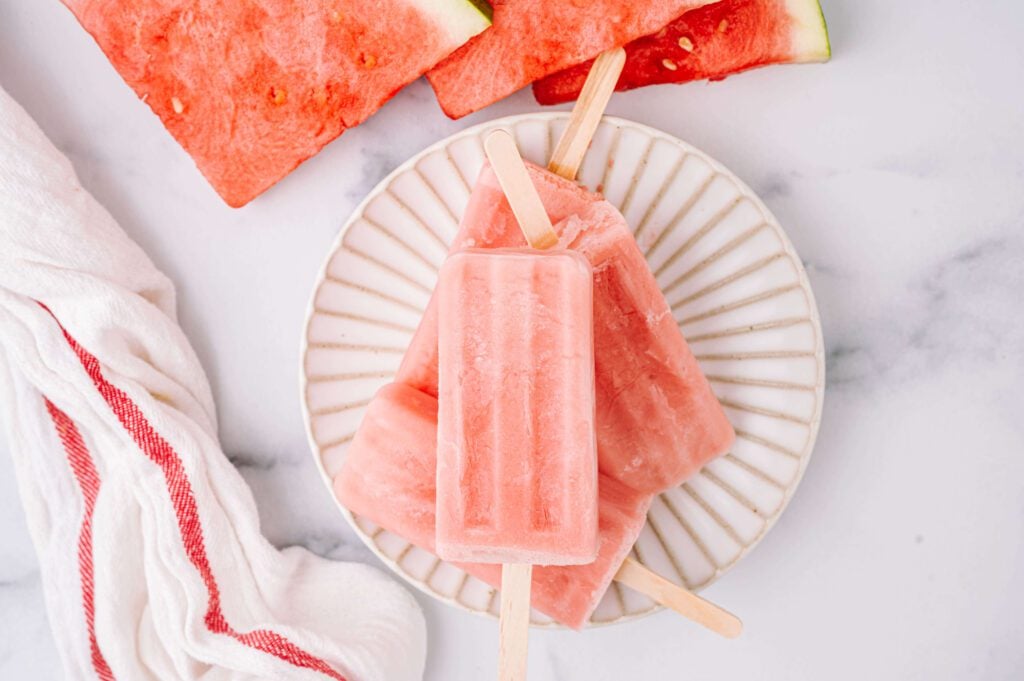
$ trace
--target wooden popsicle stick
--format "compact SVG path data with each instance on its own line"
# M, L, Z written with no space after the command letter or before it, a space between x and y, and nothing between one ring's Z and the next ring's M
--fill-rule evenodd
M684 589L649 570L633 559L627 557L614 578L619 582L631 587L649 596L659 603L681 614L685 617L727 638L736 638L742 631L742 622L734 615L714 604Z
M503 564L502 569L500 612L499 681L524 681L526 678L532 573L532 564Z
M484 141L485 151L492 168L530 247L544 249L557 245L558 239L512 136L507 130L498 129L491 132Z
M619 47L604 52L597 57L590 70L584 85L572 111L569 122L558 143L549 161L548 169L556 174L570 180L574 179L616 85L626 60L625 50Z
M521 229L531 247L541 249L549 248L557 244L557 237L512 137L508 131L500 129L490 133L484 143L486 154ZM504 564L502 568L500 622L499 681L525 681L530 617L530 596L532 577L532 566L528 564Z

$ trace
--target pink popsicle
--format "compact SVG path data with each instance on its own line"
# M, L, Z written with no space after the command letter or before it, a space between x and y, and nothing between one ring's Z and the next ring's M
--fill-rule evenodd
M446 560L545 565L583 564L593 561L597 548L597 464L594 432L593 275L586 259L576 252L496 249L461 251L450 256L441 271L437 290L439 330L439 398L437 468L437 553Z
M682 483L708 461L729 449L735 436L733 430L681 334L669 308L623 218L613 206L572 183L531 164L530 175L560 238L560 245L584 254L594 269L594 335L596 367L598 457L601 471L641 492L654 494ZM519 247L525 242L493 171L485 167L472 193L452 249ZM398 371L397 379L429 393L437 395L437 296L431 302Z
M403 384L384 385L370 404L359 429L347 451L345 464L334 480L335 495L350 510L403 537L424 550L435 552L435 457L437 399ZM597 606L644 525L651 496L639 493L604 475L599 475L599 543L596 561L585 565L534 567L531 604L538 610L573 628L582 628ZM501 568L497 564L461 563L460 567L496 588L500 588Z

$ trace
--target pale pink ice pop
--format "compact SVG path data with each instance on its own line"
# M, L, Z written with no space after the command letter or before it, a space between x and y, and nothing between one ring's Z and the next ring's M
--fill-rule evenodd
M435 554L435 537L437 402L435 398L403 384L393 383L383 387L370 403L356 436L347 449L345 463L334 479L334 490L338 500L354 513L368 519L425 550ZM578 629L586 624L630 550L645 522L650 496L639 493L604 475L599 475L599 534L597 559L585 565L537 566L533 571L531 606L568 626ZM500 587L501 569L498 564L458 563L459 567L496 588Z
M600 471L642 492L656 493L678 485L732 445L734 432L686 342L624 219L614 207L579 186L533 165L529 173L560 238L560 245L584 254L593 267L598 446ZM485 166L472 193L452 249L522 247L524 239L492 170ZM398 372L397 379L436 396L437 392L437 299L432 299Z
M441 271L437 290L439 333L439 394L437 472L437 552L445 560L546 565L584 564L594 560L597 550L597 466L594 430L594 386L592 273L589 263L580 254L568 251L504 250L466 250L450 256Z

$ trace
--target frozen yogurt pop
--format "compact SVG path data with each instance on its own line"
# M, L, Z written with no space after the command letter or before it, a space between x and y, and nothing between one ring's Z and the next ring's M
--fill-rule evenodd
M678 485L732 445L734 432L687 344L622 215L613 206L575 184L535 166L529 166L530 177L550 218L556 223L559 246L579 252L588 259L594 270L594 329L598 451L600 471L643 493L657 493ZM485 166L472 193L452 249L522 247L525 241L493 171ZM431 300L398 372L398 379L432 394L437 395L438 299Z
M594 429L594 370L592 326L592 271L582 255L568 251L506 250L466 250L450 256L442 269L436 291L439 307L439 395L437 469L437 552L445 560L553 565L590 563L595 558L597 546L597 468Z

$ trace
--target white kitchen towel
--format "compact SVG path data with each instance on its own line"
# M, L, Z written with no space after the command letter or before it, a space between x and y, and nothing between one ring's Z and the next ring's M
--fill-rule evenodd
M0 88L0 404L31 534L38 552L49 618L69 679L166 679L345 679L349 681L402 681L422 678L425 655L425 622L413 598L384 574L366 565L329 562L299 548L276 551L261 534L252 493L218 446L213 400L204 372L175 318L175 294L170 282L79 183L69 162L47 139L27 114Z

